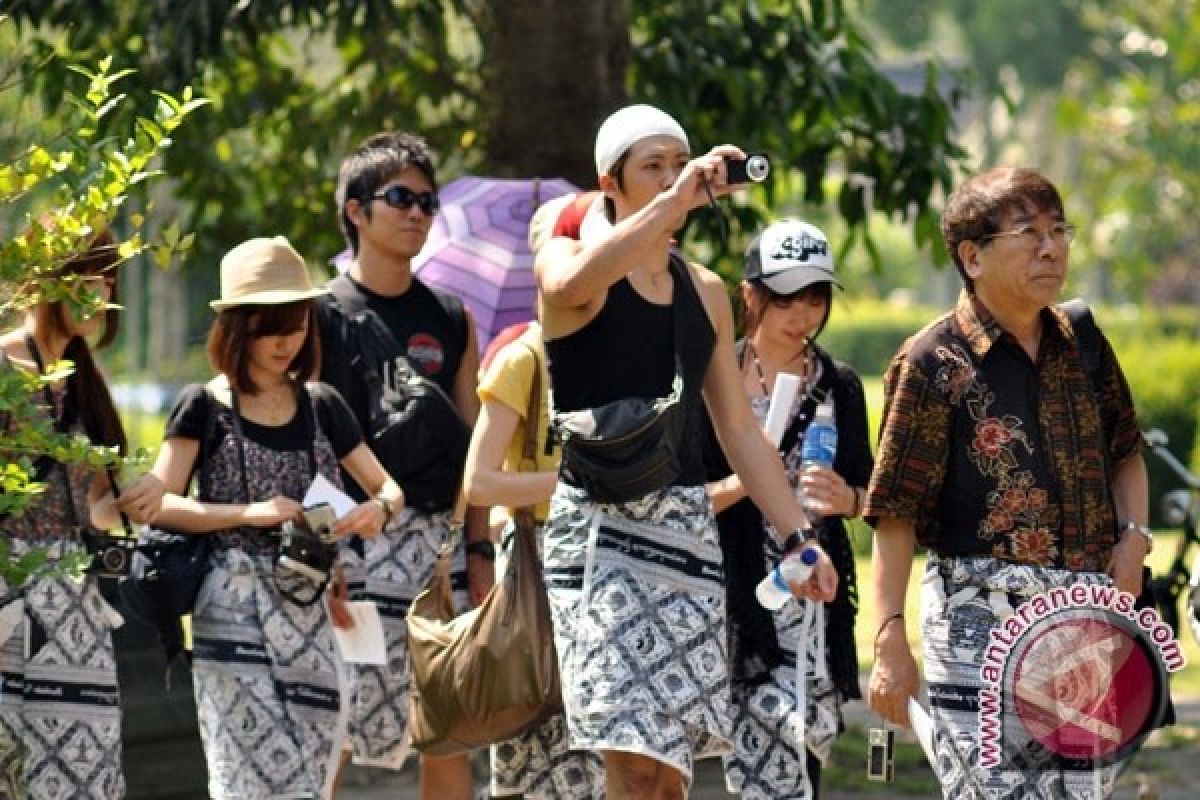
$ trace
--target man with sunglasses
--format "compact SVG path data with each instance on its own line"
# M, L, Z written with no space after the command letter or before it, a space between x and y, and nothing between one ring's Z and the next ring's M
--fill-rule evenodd
M402 380L403 362L448 394L467 426L473 425L479 408L476 392L478 353L471 315L458 297L427 286L412 274L412 261L424 244L439 206L432 152L420 137L400 131L372 135L341 162L335 196L340 224L354 257L347 271L329 284L342 317L325 304L319 317L322 334L322 379L341 391L365 431L371 431L368 392L356 355L357 346L345 332L344 316L372 312L388 327L395 351L392 365L384 365L383 380ZM389 667L355 666L356 685L350 713L350 735L355 763L400 770L407 758L410 681L404 613L429 578L450 525L452 498L441 508L411 506L397 512L382 536L363 542L361 575L351 577L351 594L374 601L383 619L389 655ZM469 509L466 518L466 547L454 559L455 586L462 585L461 571L466 570L470 599L476 603L485 596L493 583L493 552L486 525L486 510ZM442 800L470 800L472 792L470 765L465 757L421 758L420 797ZM456 459L454 474L460 477L464 464ZM465 607L466 597L456 594L456 602Z
M1008 632L1018 609L1064 587L1113 585L1137 598L1142 586L1142 565L1152 540L1147 530L1147 480L1136 416L1126 380L1108 342L1090 318L1055 305L1067 273L1072 227L1065 219L1059 192L1045 177L1029 169L997 168L970 179L950 196L940 227L965 288L955 308L906 341L885 376L886 404L878 453L864 514L876 528L872 569L877 618L873 629L875 660L869 691L869 705L894 724L909 725L908 698L917 696L919 676L905 631L905 597L916 545L930 551L923 583L920 627L937 758L935 765L946 798L1035 797L1105 797L1112 793L1118 759L1070 756L1048 732L1100 731L1116 727L1087 716L1113 697L1091 704L1072 694L1085 684L1102 693L1109 683L1084 678L1114 674L1120 664L1098 647L1087 663L1073 664L1085 646L1041 652L1032 647L1011 650L1009 672L983 670L997 632ZM1022 710L1021 701L1045 688L1034 685L1038 657L1071 686L1035 724ZM998 755L982 721L995 685L1004 693ZM1139 731L1118 731L1132 741Z

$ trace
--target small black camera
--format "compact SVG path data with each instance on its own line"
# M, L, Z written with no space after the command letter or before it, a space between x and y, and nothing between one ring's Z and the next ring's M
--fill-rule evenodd
M329 504L323 503L303 510L301 523L287 521L282 525L280 551L278 565L306 576L315 582L326 581L337 557L337 549L333 529L337 519L336 511Z
M110 578L121 578L129 575L132 559L137 547L136 539L99 532L82 530L79 535L88 554L93 557L88 572L99 577Z
M877 782L891 782L894 778L894 744L895 734L893 730L878 728L871 728L868 733L867 780Z
M760 183L766 180L770 171L770 163L766 154L753 154L744 159L725 157L727 183L732 185L750 182Z

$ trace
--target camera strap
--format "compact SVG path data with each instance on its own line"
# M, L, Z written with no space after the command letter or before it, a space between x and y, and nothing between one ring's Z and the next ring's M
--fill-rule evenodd
M296 390L297 410L304 422L307 459L311 478L315 478L317 471L317 463L315 449L316 425L309 394L302 384ZM230 391L233 430L238 452L239 464L242 479L243 495L247 504L254 502L250 492L240 408L237 391L231 386ZM295 592L284 587L278 576L279 566L277 562L273 569L273 578L276 588L285 599L300 607L309 607L320 599L329 583L328 575L313 593L312 597L307 599L300 598Z

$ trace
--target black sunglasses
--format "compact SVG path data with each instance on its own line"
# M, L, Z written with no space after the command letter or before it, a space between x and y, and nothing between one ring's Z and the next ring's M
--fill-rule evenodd
M432 216L437 212L440 206L440 202L436 194L432 191L416 192L404 185L393 185L382 191L372 195L371 199L382 199L388 206L404 211L410 210L415 203L425 215Z

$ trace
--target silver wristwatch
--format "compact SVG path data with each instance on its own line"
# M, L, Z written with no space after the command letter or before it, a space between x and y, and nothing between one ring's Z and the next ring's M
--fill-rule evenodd
M1124 523L1120 530L1118 538L1128 531L1134 531L1141 535L1146 540L1147 546L1147 553L1153 550L1154 537L1149 527L1131 520Z

